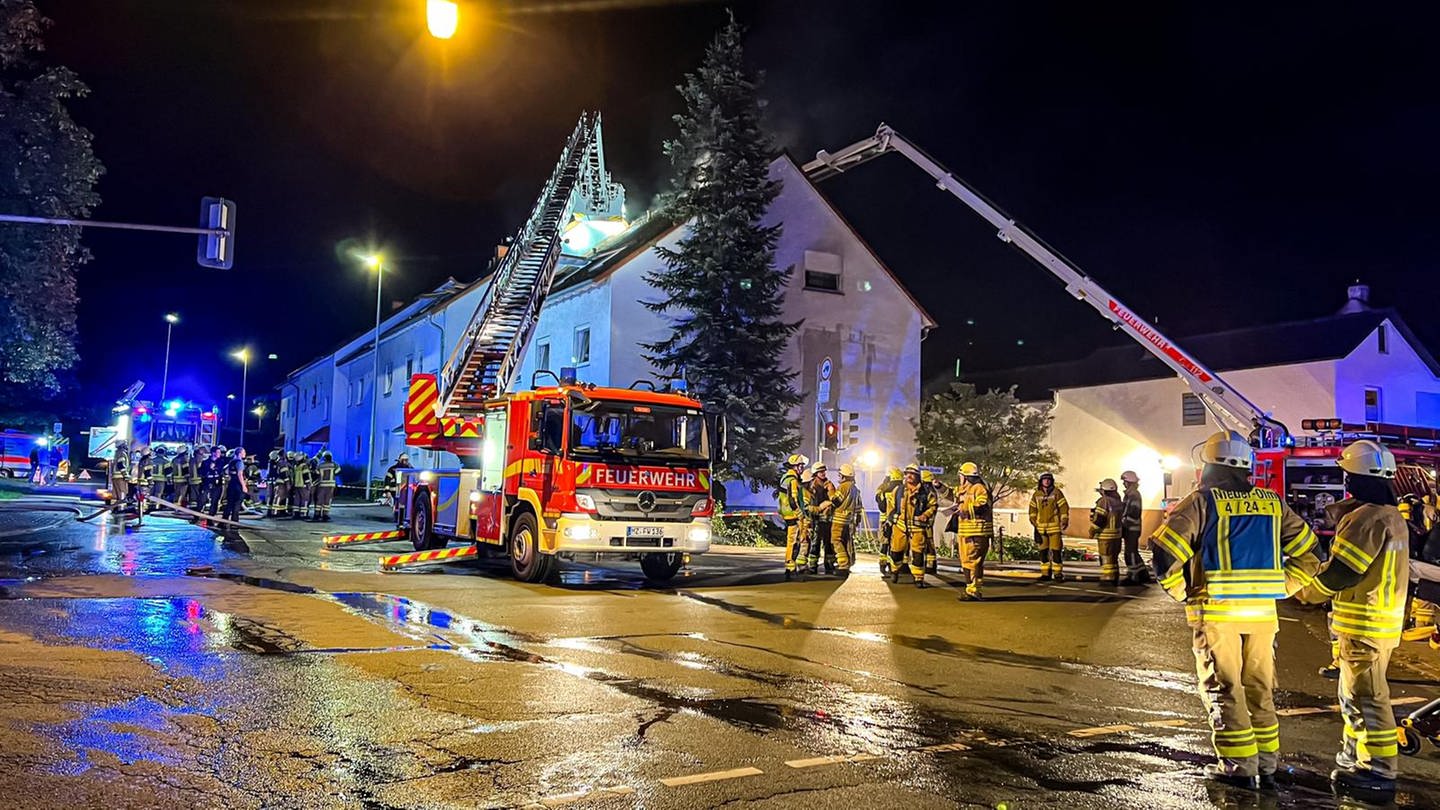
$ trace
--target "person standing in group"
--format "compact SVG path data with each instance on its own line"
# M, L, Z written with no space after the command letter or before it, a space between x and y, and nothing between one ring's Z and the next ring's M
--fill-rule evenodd
M812 478L810 483L809 502L809 517L812 528L809 552L808 573L818 574L822 551L824 555L824 569L827 574L835 574L836 566L835 552L828 542L832 531L832 511L834 507L835 486L828 480L828 469L824 463L816 462L811 468Z
M853 466L847 463L839 467L840 482L835 488L831 502L833 506L830 514L831 530L828 540L827 561L833 555L835 561L835 570L842 578L848 577L853 559L853 532L863 510L863 503L856 484Z
M226 520L238 522L242 505L249 496L250 489L244 472L246 453L243 447L237 447L233 458L227 461L224 467L225 506L223 516Z
M962 601L979 600L983 598L984 565L993 533L993 514L992 495L990 489L981 476L977 465L973 462L964 462L960 469L962 480L956 491L957 499L957 531L962 567L966 572L968 583L958 598Z
M894 510L897 499L896 494L902 487L903 477L900 468L891 467L875 494L880 532L880 542L881 550L879 566L882 577L889 576L889 558L887 553L894 526Z
M202 470L203 486L206 493L206 501L205 510L210 517L215 517L224 491L225 454L227 449L222 445L217 445L212 451L206 467Z
M108 487L111 493L111 509L113 514L122 514L127 507L127 503L130 495L130 477L131 457L128 442L124 440L118 440L115 444L114 450L108 468Z
M954 495L953 491L935 476L932 470L921 470L921 483L930 488L935 498L937 506L937 525L931 527L924 556L926 573L930 575L937 575L938 567L937 543L935 537L937 531L943 533L949 528L947 523L941 523L940 504L947 502L953 503Z
M272 450L269 457L269 464L266 479L268 494L267 514L272 518L282 518L288 516L291 473L289 464L282 450Z
M297 520L304 520L308 518L307 511L309 506L312 483L308 458L301 452L297 451L290 454L291 482L291 503L292 507L290 517Z
M1125 491L1122 496L1121 532L1124 564L1125 568L1121 585L1144 585L1150 578L1148 568L1140 552L1140 541L1143 524L1143 499L1139 489L1139 478L1135 472L1126 470L1120 477Z
M1097 490L1098 498L1091 512L1091 537L1097 541L1097 552L1100 559L1099 582L1104 585L1119 585L1119 559L1122 540L1121 520L1123 513L1123 503L1118 493L1118 487L1115 481L1107 478L1101 481Z
M383 479L384 503L391 505L395 504L395 498L399 483L399 470L413 469L407 453L401 452L395 462L386 469Z
M785 581L793 580L808 554L808 543L803 533L803 521L808 501L808 490L800 481L809 459L800 454L792 454L786 459L785 470L780 481L778 497L778 508L786 530Z
M317 522L327 522L331 521L330 512L337 481L338 465L334 463L332 453L327 450L322 450L319 455L319 463L316 470L315 507L313 520Z
M933 490L922 482L918 465L911 464L904 469L902 488L895 494L894 525L890 544L891 584L898 584L904 563L905 551L909 551L909 569L918 588L925 588L925 550L932 532L937 505Z
M1069 521L1069 506L1064 494L1056 485L1053 473L1045 472L1040 475L1036 491L1032 494L1028 512L1041 558L1041 581L1063 581L1063 537Z
M195 447L191 454L187 472L187 492L190 502L187 507L193 511L203 511L205 505L202 469L205 461L209 456L209 446L200 445Z
M172 471L171 476L173 492L173 503L183 508L188 494L191 462L188 446L181 446L172 460Z
M1393 482L1396 471L1395 455L1374 441L1362 440L1345 447L1339 459L1348 498L1326 508L1336 527L1328 560L1299 595L1303 602L1332 602L1331 629L1338 641L1339 699L1344 725L1341 747L1331 779L1338 789L1373 794L1393 793L1398 769L1398 738L1387 679L1388 663L1402 636L1409 575L1409 530L1398 507Z
M30 467L27 476L27 481L38 484L42 481L41 472L41 449L38 444L33 446L29 454L29 461Z
M1205 767L1206 777L1231 786L1273 789L1280 747L1278 719L1274 703L1275 674L1276 602L1308 585L1318 567L1316 533L1274 491L1256 487L1248 480L1253 463L1253 449L1238 433L1227 431L1213 434L1201 448L1203 466L1199 488L1177 503L1151 538L1155 573L1166 593L1185 604L1187 620L1191 627L1199 691L1209 718L1217 761Z
M149 505L146 501L150 493L155 473L155 465L150 447L146 445L141 447L139 455L135 462L135 472L133 480L136 487L136 496L141 520L145 512L149 511Z

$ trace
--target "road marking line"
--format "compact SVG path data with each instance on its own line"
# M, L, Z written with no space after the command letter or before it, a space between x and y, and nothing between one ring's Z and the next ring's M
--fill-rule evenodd
M1278 709L1276 712L1277 716L1284 717L1299 716L1326 713L1330 712L1330 709L1315 707L1298 707L1294 708Z
M1124 724L1115 725L1072 730L1067 733L1071 736L1080 737L1089 737L1120 733L1132 732L1137 730L1136 726Z
M1426 698L1418 696L1408 696L1406 697L1393 698L1391 701L1392 705L1407 705L1416 703L1427 702Z
M752 767L696 774L678 777L664 778L659 781L667 787L674 787L733 779L764 774L762 770Z
M931 752L938 753L963 751L970 750L971 746L958 742L940 744L923 747L917 750L924 752Z
M800 769L812 767L839 764L862 762L875 760L880 758L878 755L860 753L851 755L836 755L786 761L784 765L796 769Z
M1282 616L1277 617L1282 621L1296 622L1300 622L1301 620L1297 618Z
M636 790L628 786L617 786L558 795L540 799L538 805L545 808L559 807L585 800L589 800L634 795Z
M1168 719L1164 720L1150 721L1139 724L1144 727L1165 728L1170 728L1183 727L1188 725L1189 721L1182 719Z

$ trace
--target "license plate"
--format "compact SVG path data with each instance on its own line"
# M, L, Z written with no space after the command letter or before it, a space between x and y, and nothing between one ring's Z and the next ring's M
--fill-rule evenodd
M627 537L648 537L657 538L663 536L663 527L627 527Z

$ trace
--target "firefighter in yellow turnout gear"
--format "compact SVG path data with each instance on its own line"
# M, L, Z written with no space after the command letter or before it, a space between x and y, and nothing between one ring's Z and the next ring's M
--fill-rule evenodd
M808 553L805 519L808 502L808 489L801 480L803 470L808 464L808 458L799 454L793 454L787 457L785 471L781 478L778 499L778 508L786 529L785 581L791 581Z
M978 466L972 462L964 462L960 469L962 479L955 492L957 505L956 526L961 564L966 573L968 582L966 587L959 597L960 601L978 600L982 598L984 564L993 534L993 511L991 490L980 476Z
M1409 576L1409 531L1397 506L1393 483L1396 467L1394 455L1374 441L1362 440L1345 447L1339 460L1349 497L1326 510L1337 523L1330 557L1299 596L1306 602L1332 602L1331 630L1339 640L1339 700L1344 723L1341 751L1335 756L1338 767L1330 776L1337 789L1369 793L1393 792L1397 773L1398 739L1387 679L1388 663L1401 638Z
M1206 777L1229 785L1273 789L1280 742L1273 693L1275 685L1274 650L1278 624L1275 603L1307 584L1319 566L1314 550L1318 539L1308 524L1271 491L1254 487L1249 480L1254 455L1248 443L1233 431L1211 435L1202 449L1203 469L1199 488L1179 502L1151 538L1156 576L1169 596L1186 603L1186 617L1192 629L1199 691L1209 719L1218 762L1205 768Z
M334 461L330 451L324 450L318 455L319 463L316 470L316 477L314 501L314 514L313 521L318 522L327 522L331 520L330 512L336 485L338 466Z
M937 505L933 490L922 482L918 465L909 465L904 469L902 486L896 490L890 547L891 579L892 583L898 584L906 550L910 550L909 569L918 588L925 588L924 554L932 534Z
M1055 484L1053 473L1046 472L1039 477L1037 489L1032 495L1029 506L1029 519L1033 527L1042 562L1040 580L1045 581L1052 580L1063 581L1063 536L1069 522L1069 506L1064 494Z
M831 499L832 508L830 513L831 527L829 542L836 561L836 571L842 578L848 577L853 558L853 533L863 510L863 503L856 484L853 466L847 463L839 466L840 480Z
M903 487L903 472L897 467L891 467L885 478L874 494L877 507L882 548L879 563L881 577L890 577L890 562L888 554L889 543L893 532L894 519L893 514L897 500L897 494Z
M1119 579L1119 559L1122 542L1122 527L1123 503L1118 493L1118 487L1115 481L1107 478L1101 481L1096 491L1099 496L1091 512L1091 537L1097 541L1097 552L1100 559L1099 583L1117 586Z

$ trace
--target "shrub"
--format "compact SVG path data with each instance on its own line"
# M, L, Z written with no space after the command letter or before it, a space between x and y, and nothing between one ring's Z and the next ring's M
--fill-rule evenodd
M727 517L717 514L712 520L712 537L714 542L721 545L760 547L785 544L785 531L783 526L778 526L768 518L763 516L747 516Z

